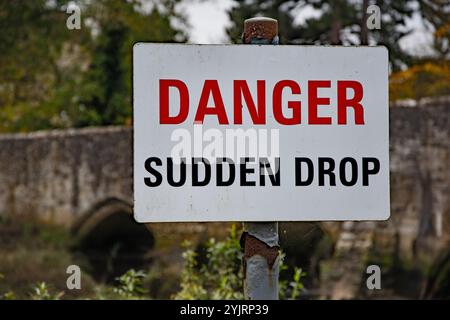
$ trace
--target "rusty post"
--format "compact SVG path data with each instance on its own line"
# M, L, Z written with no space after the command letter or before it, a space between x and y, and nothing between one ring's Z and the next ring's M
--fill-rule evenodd
M244 253L243 261L244 269L244 291L245 299L250 300L277 300L279 296L278 290L279 272L279 251L278 222L248 222L244 224L244 231L241 237L241 243ZM278 22L274 19L261 17L244 20L244 30L242 38L244 44L278 44Z

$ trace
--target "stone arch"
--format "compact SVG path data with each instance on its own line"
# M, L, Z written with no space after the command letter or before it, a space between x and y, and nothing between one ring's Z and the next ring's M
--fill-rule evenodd
M108 198L96 204L82 215L75 223L72 230L77 240L73 250L84 255L87 259L91 268L91 274L97 279L103 281L109 281L131 268L138 268L147 263L146 253L154 247L155 240L153 234L146 225L137 223L133 217L133 210L131 204L123 200L115 198Z

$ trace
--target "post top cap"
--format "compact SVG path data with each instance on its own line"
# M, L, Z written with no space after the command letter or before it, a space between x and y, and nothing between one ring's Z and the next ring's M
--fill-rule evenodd
M246 19L244 22L244 28L243 39L244 43L250 43L254 39L265 39L271 42L278 34L278 20L267 17L253 17L255 18Z
M277 25L277 20L269 17L254 17L252 18L246 19L245 18L244 23L248 23L262 21L276 23Z

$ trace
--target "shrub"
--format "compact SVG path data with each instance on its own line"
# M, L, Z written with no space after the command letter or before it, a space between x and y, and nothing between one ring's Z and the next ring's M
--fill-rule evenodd
M64 292L59 292L54 294L50 293L49 289L46 283L45 282L41 282L39 283L38 283L34 286L31 294L31 298L34 300L59 300L64 294Z
M229 236L224 241L217 241L213 238L208 240L206 244L206 261L201 263L197 253L192 248L189 242L184 243L185 250L183 254L184 264L183 270L181 276L181 290L172 297L175 299L185 299L189 300L200 299L243 299L243 269L241 264L242 254L236 227L232 226ZM299 268L295 268L292 281L284 280L280 282L280 299L297 299L299 295L304 289L301 279L306 274ZM289 269L282 263L284 254L281 253L280 273Z
M113 292L117 294L122 298L129 299L139 299L143 298L146 293L147 295L147 291L143 287L143 280L148 276L145 272L140 270L136 272L134 269L130 269L124 274L116 279L119 281L119 286L113 289Z

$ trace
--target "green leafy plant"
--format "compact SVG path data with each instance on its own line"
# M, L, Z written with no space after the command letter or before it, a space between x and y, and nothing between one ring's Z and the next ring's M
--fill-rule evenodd
M59 292L55 294L52 294L49 290L48 285L44 282L40 282L35 285L32 290L31 298L34 300L59 300L64 294L64 292Z
M303 286L302 278L306 276L306 273L301 270L303 269L294 266L294 272L291 281L284 279L280 280L279 285L279 296L281 300L294 300L299 298L301 292L305 291L304 284ZM280 274L285 273L288 269L284 262L285 253L281 253L280 266Z
M217 241L213 238L209 239L206 244L206 262L200 264L198 260L198 253L192 250L190 242L184 242L185 252L182 254L185 262L181 277L181 289L178 293L174 295L174 299L243 299L242 289L243 278L242 269L240 266L241 258L241 253L238 236L235 227L233 226L228 237L223 241Z
M304 286L301 280L306 274L307 273L303 272L301 268L296 267L295 269L294 267L294 274L293 279L290 283L291 291L291 295L290 299L294 300L298 298L301 292L305 290Z
M180 282L181 289L178 293L174 295L173 299L207 299L208 295L206 290L203 286L203 281L201 277L198 272L197 253L191 249L191 243L188 241L183 242L183 246L185 250L182 255L184 262L184 266L183 270L181 274L181 284Z
M16 297L13 291L9 291L2 295L4 296L0 297L0 300L15 300L16 298Z
M213 238L208 240L206 244L206 256L203 263L200 255L192 249L192 245L188 242L183 243L185 250L183 254L184 266L181 276L181 290L172 297L176 299L243 299L244 297L242 288L243 284L242 253L239 241L238 233L235 226L232 226L228 237L222 241L217 241ZM280 298L285 299L298 299L300 292L305 289L302 283L302 278L306 274L299 268L295 268L292 281L280 281ZM282 262L285 254L281 253L280 273L289 269Z
M137 271L133 269L130 269L124 274L116 279L119 281L119 286L112 290L121 297L127 299L139 299L143 298L146 293L147 295L147 290L143 286L143 280L148 276L144 271L140 270Z
M14 292L10 291L7 292L3 294L0 294L0 300L13 300L15 299L15 295ZM0 280L2 280L6 277L4 275L0 273Z

